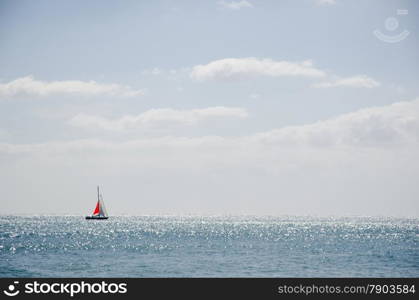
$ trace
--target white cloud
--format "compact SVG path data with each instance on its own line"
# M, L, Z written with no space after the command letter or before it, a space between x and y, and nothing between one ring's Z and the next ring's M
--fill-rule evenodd
M219 1L218 4L220 6L227 9L235 10L239 10L243 8L252 8L253 6L251 2L244 0L240 0L242 1L233 1L229 2L225 1Z
M121 145L147 145L158 146L181 145L185 147L204 144L210 148L228 145L242 147L245 152L250 147L261 146L269 148L298 147L304 146L309 147L370 147L397 146L414 143L419 144L419 98L413 101L399 102L384 106L367 108L310 124L295 126L290 126L245 136L237 137L221 137L207 136L196 138L169 137L146 139L139 141L132 141L125 143L118 143L104 142L117 148ZM86 115L80 115L72 119L73 125L82 126L94 126L112 130L122 129L147 124L155 124L161 122L172 122L184 124L193 124L206 119L222 117L231 117L246 118L248 114L243 108L211 107L211 108L188 110L156 109L147 111L137 116L129 116L114 120ZM79 142L68 142L74 146ZM83 141L82 146L86 146L86 141ZM7 149L11 149L15 146L10 145Z
M332 5L336 4L336 0L316 0L316 3L320 5Z
M392 157L397 154L402 157L406 153L418 157L419 139L419 99L408 102L400 102L385 106L368 108L310 124L286 127L249 135L236 137L207 136L197 137L180 137L170 136L129 140L124 142L118 141L106 141L94 139L62 142L50 142L38 144L17 144L0 143L0 155L28 154L37 157L44 156L49 159L67 160L72 158L77 159L81 153L108 161L125 161L129 164L136 163L145 164L150 167L165 168L178 168L183 171L189 168L221 168L239 167L262 168L270 172L280 172L284 168L292 169L307 166L316 166L324 169L331 163L335 163L340 168L342 164L350 164L356 155L361 157L366 165L378 159L377 155L386 155ZM105 119L78 120L82 126L100 126L106 129L111 129L137 126L137 119L153 123L168 119L187 123L199 121L202 116L209 117L220 115L217 109L206 109L196 113L167 111L169 117L162 111L156 114L152 112L135 117L110 121ZM246 116L245 112L238 110L237 114L242 117ZM232 115L226 110L226 116ZM407 165L414 162L407 160Z
M331 81L316 83L312 85L312 87L319 88L345 87L360 88L372 88L380 86L380 83L372 78L369 77L365 75L356 75L358 76L354 76L345 78L339 78Z
M172 124L187 125L192 125L206 120L222 118L245 118L249 115L246 110L242 108L226 107L218 106L220 107L211 107L202 109L180 110L167 108L161 109L152 109L135 116L129 115L116 119L109 119L104 117L84 114L80 114L72 118L69 123L74 126L88 128L98 128L113 131L117 131L135 128L166 127Z
M322 77L325 76L325 72L314 67L312 62L308 60L301 62L277 61L270 59L261 59L251 57L247 58L229 58L213 61L205 65L198 65L193 67L190 76L196 80L208 80L231 79L255 76L259 75L275 77L282 76Z
M419 99L411 102L399 102L387 106L367 108L351 113L344 114L334 118L302 126L294 126L286 127L255 135L254 139L270 144L274 144L287 146L298 145L321 146L354 146L359 147L382 146L386 145L395 146L411 142L415 143L419 142Z
M311 124L283 128L246 136L230 137L211 136L195 137L173 137L145 138L122 141L109 141L95 139L25 144L0 143L0 156L2 164L0 176L4 182L2 191L6 203L7 213L80 213L87 210L85 196L96 182L101 182L106 188L112 214L201 213L220 214L249 214L388 215L399 215L418 216L417 181L419 174L419 99L411 102L401 102L386 106L369 108ZM61 202L54 201L61 190L71 190L71 193L60 194ZM46 182L55 189L43 189ZM70 204L63 209L63 202Z
M248 78L258 76L278 77L285 76L292 76L318 78L323 78L328 74L324 71L313 66L313 62L310 60L300 62L280 61L275 61L271 59L262 59L251 57L247 58L229 58L216 60L204 65L197 65L192 68L190 72L190 77L198 81L213 80L227 80ZM378 81L366 75L357 75L343 78L335 76L327 81L315 83L310 86L317 88L347 87L356 88L374 88L382 85Z
M88 82L76 80L58 81L42 81L34 79L31 75L13 80L7 83L0 83L0 97L31 96L37 96L39 97L60 94L75 94L92 96L103 95L113 96L130 97L142 96L144 94L144 90L137 90L125 85L115 84L103 84L92 81L88 81Z

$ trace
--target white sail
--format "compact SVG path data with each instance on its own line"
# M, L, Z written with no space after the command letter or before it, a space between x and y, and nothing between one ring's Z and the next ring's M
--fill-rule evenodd
M108 216L105 205L104 204L103 200L102 195L100 195L99 206L100 211L100 215L103 216L107 217Z

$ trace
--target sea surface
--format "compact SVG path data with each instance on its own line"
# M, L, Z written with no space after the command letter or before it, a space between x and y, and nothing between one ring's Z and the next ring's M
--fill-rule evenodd
M0 216L0 277L419 277L419 219L407 219L358 217L350 218L222 216L207 217L191 216L160 216L112 217L106 221L87 221L81 216Z

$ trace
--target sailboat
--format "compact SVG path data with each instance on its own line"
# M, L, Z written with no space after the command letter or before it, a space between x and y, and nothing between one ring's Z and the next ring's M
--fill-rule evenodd
M90 216L86 216L86 220L104 220L108 219L108 215L103 201L102 194L101 196L99 189L99 185L97 188L97 196L98 198L97 203L92 215Z

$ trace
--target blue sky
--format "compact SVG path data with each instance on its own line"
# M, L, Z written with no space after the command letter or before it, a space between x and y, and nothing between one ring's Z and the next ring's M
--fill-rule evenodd
M414 180L419 174L418 156L419 116L419 49L417 12L419 5L416 1L350 1L338 0L274 1L2 1L0 5L0 174L4 184L5 213L68 213L83 214L92 204L96 184L101 184L109 202L109 213L178 213L386 215L417 215L419 191ZM374 35L375 29L393 39L408 31L408 36L393 44ZM71 206L64 212L56 198L71 200Z

